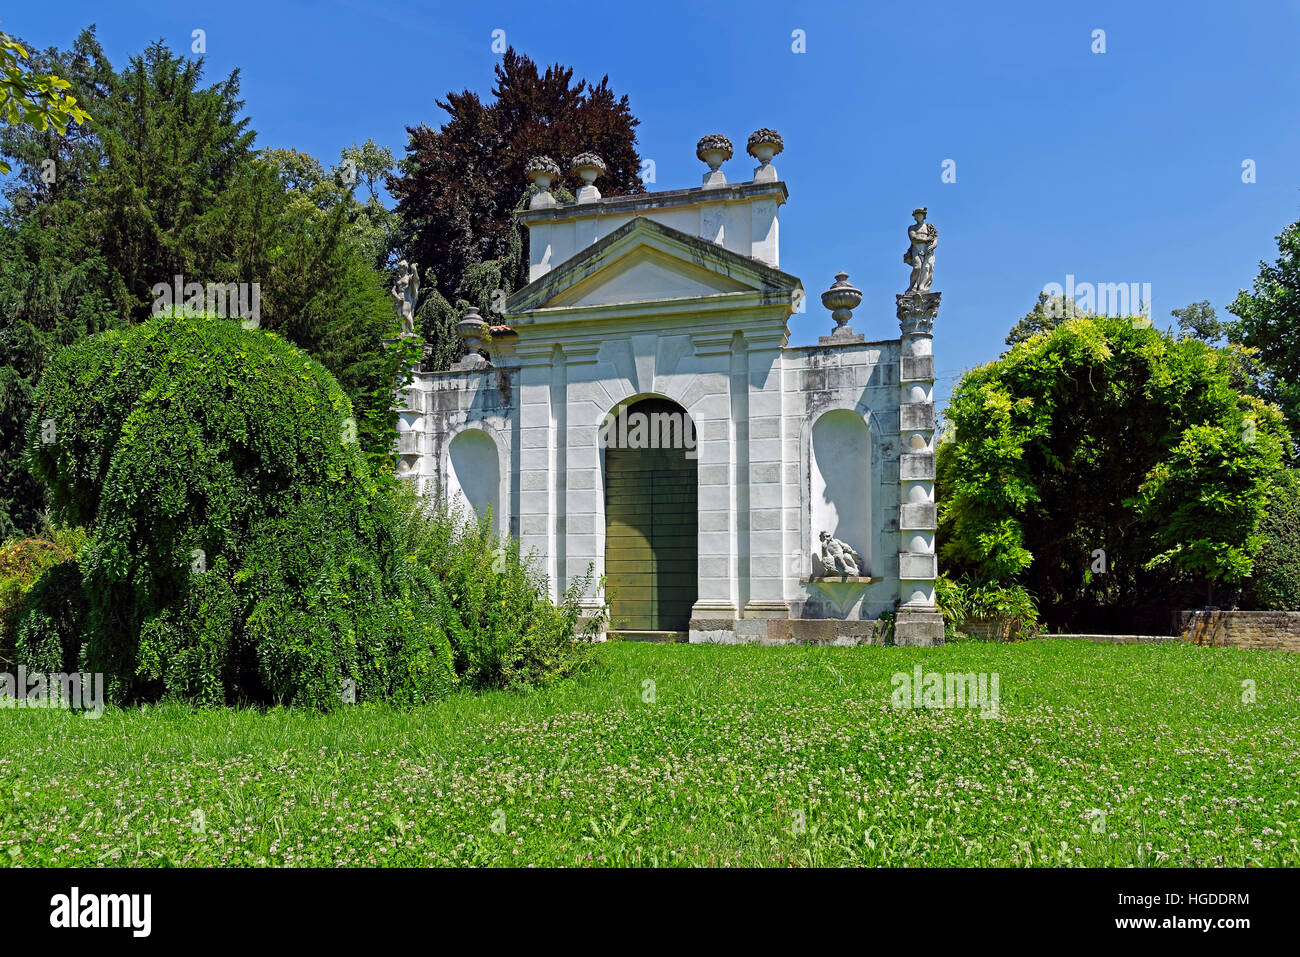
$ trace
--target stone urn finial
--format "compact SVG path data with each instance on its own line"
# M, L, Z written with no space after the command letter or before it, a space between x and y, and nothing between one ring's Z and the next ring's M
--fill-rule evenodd
M552 183L560 176L560 168L550 157L543 155L531 157L525 167L525 173L530 183L539 189L530 201L529 208L536 208L553 206L557 204L550 190Z
M773 157L783 151L783 139L777 131L765 127L753 132L748 139L747 152L761 163L755 168L753 182L776 182L778 178L775 168L770 165Z
M453 370L468 370L486 368L491 364L480 352L485 348L484 340L488 332L488 325L482 318L476 306L467 306L455 328L466 349L466 356L453 365Z
M697 144L697 157L709 166L709 172L703 176L703 186L707 188L725 185L727 180L719 167L733 156L733 145L730 139L722 134L710 134L701 138Z
M821 295L822 304L831 312L837 326L829 337L820 337L820 344L835 344L864 341L864 336L855 333L848 323L852 317L852 312L860 303L864 294L849 282L847 273L842 271L836 274L835 281L830 288Z
M594 152L583 152L573 158L570 164L570 171L580 177L584 184L578 191L576 199L578 203L592 202L601 198L601 194L594 184L599 175L605 172L607 167L604 161Z

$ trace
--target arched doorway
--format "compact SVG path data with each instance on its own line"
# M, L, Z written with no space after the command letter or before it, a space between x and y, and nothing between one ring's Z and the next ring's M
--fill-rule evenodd
M606 534L605 571L613 631L686 632L697 595L697 457L695 429L686 410L676 403L662 398L647 398L612 413L600 433L604 449Z

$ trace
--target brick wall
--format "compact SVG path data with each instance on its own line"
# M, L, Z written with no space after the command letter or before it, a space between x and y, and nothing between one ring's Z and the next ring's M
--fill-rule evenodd
M1180 628L1183 640L1198 644L1227 647L1255 648L1300 652L1300 612L1232 611L1186 611L1180 613Z

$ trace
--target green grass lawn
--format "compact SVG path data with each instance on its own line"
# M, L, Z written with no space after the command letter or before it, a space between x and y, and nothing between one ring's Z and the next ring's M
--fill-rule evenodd
M414 711L356 707L328 717L285 711L197 711L176 705L106 713L96 721L66 712L0 710L0 862L25 865L988 865L1300 865L1300 655L1180 646L1120 646L1041 640L1012 646L961 642L938 649L729 647L614 643L600 647L592 674L544 691L463 696ZM998 673L1001 703L996 718L977 710L893 708L891 676L921 663L926 671ZM1255 702L1243 702L1243 682L1253 682Z

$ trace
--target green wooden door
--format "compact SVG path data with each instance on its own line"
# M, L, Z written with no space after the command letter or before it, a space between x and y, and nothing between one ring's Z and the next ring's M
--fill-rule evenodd
M697 473L695 460L687 458L685 448L610 448L605 449L606 487L606 567L607 591L611 596L611 622L614 630L687 632L691 610L697 595ZM684 414L676 404L647 399L633 406L628 413L668 407Z

